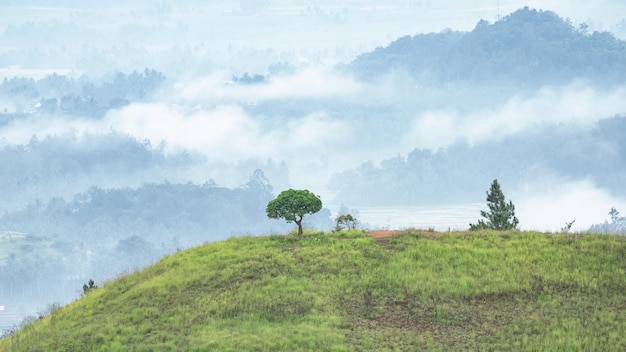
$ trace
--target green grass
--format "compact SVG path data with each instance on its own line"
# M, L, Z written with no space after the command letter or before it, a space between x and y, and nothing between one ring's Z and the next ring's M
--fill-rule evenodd
M626 351L626 248L624 237L592 235L550 235L526 232L431 233L412 230L392 237L376 240L359 231L339 233L306 233L304 237L282 236L236 238L195 248L168 256L155 265L112 281L73 303L55 311L0 342L0 351L405 351L459 351L472 350L503 351Z

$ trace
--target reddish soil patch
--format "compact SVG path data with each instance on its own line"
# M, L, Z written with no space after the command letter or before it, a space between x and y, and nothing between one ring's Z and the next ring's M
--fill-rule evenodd
M375 231L368 231L367 234L372 237L376 239L385 238L393 236L399 233L401 233L401 231L383 230L377 230Z

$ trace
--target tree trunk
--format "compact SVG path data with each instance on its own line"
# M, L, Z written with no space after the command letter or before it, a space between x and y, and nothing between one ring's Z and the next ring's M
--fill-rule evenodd
M298 235L300 238L303 234L302 223L302 218L299 220L297 220L295 221L298 226Z

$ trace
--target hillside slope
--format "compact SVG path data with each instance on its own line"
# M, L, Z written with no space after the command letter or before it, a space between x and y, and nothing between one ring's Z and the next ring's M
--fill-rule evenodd
M313 350L317 351L456 350L626 350L626 317L622 314L626 304L626 248L623 236L547 235L535 233L458 233L442 234L410 232L380 239L355 231L336 234L310 233L301 238L283 236L234 238L176 253L141 271L128 274L108 283L69 305L56 310L0 342L0 351L278 351Z

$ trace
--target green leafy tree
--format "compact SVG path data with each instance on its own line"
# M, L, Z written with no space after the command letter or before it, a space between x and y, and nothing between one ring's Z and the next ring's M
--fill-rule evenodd
M282 192L273 200L269 202L266 209L266 213L269 218L279 219L281 218L285 219L288 223L295 222L298 226L298 235L302 236L303 231L302 226L302 221L305 214L312 214L316 213L322 209L322 203L320 197L307 190L298 190L290 189Z
M515 214L515 208L512 202L513 201L505 202L505 197L496 178L492 183L490 189L487 193L487 204L489 208L489 212L481 210L481 216L487 220L480 219L477 224L470 224L470 230L490 229L503 231L516 229L519 222Z

